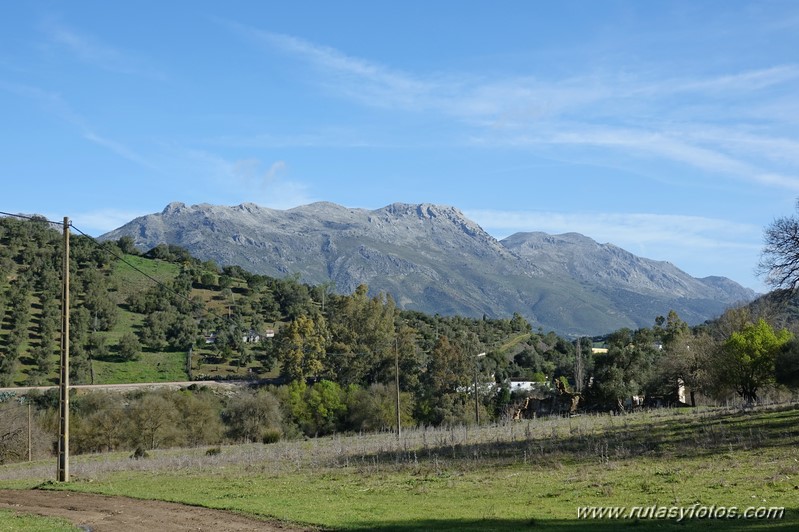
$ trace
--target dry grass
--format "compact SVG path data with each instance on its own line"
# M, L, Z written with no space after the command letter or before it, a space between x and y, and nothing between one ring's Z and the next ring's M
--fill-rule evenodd
M739 529L789 530L797 525L796 490L799 455L799 408L790 406L743 412L735 409L658 410L622 416L594 415L501 423L482 427L461 426L404 430L400 438L391 433L345 435L275 443L222 446L219 452L208 453L209 448L156 450L146 459L135 460L127 453L75 456L72 462L73 482L66 486L46 481L44 487L157 499L232 510L336 529L449 530L515 530L532 525L546 529L582 529L587 524L598 531L616 530L619 522L588 522L575 520L575 508L587 505L752 505L786 506L788 512L782 521L769 523L738 522ZM55 463L51 460L46 463L16 464L0 467L0 487L33 487L54 477ZM683 529L720 530L730 523L695 521ZM673 523L639 521L636 530L658 530Z
M356 468L370 472L418 467L447 468L455 464L461 469L479 469L489 464L495 466L548 462L596 462L604 464L637 457L672 457L681 458L774 446L799 444L799 406L761 408L752 413L730 408L698 409L663 409L618 416L596 414L565 418L554 417L517 422L511 421L484 426L426 427L403 430L400 438L389 432L330 436L322 438L278 442L270 444L247 444L222 446L219 453L208 455L208 447L156 450L146 460L129 460L129 453L107 453L72 457L72 472L77 479L93 479L110 472L129 471L188 471L196 469L222 469L230 467L258 468L260 473L277 475L289 472L315 471L321 468ZM0 479L49 478L52 474L51 463L9 465L0 471Z

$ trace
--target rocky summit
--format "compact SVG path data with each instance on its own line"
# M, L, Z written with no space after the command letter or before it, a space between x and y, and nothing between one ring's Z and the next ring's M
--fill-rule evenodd
M359 284L368 284L371 294L389 293L401 308L448 315L508 317L518 312L535 326L565 334L602 334L624 327L652 326L655 318L675 309L686 322L697 323L716 317L729 306L754 299L755 293L724 277L693 278L670 263L641 258L611 244L600 244L581 234L517 233L499 242L455 207L426 204L413 205L397 203L375 210L347 208L326 201L281 211L247 203L233 207L204 204L189 206L178 202L169 204L162 212L140 217L100 237L108 241L130 236L143 251L162 243L182 246L200 260L213 260L222 265L237 265L251 272L278 277L297 273L308 284L332 282L339 293L351 293Z

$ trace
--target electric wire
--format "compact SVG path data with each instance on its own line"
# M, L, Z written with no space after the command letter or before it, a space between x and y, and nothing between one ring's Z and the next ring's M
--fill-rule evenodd
M29 215L17 214L0 211L0 215L7 216L24 219L32 221L43 221L50 224L58 225L63 226L63 221L56 221L48 220L47 218L40 215Z
M192 308L196 308L197 304L185 295L178 292L171 287L160 280L150 275L120 255L116 253L109 247L100 242L94 237L86 233L76 226L70 221L69 226L78 233L86 238L99 248L117 259L165 290L171 293L190 304ZM40 221L56 225L63 226L65 222L53 221L38 215L28 215L18 214L0 211L0 215L23 219L31 221ZM222 316L218 314L211 309L205 307L205 311L216 318L225 321L232 321L229 316Z
M100 242L94 237L85 233L79 228L70 223L70 226L81 235L89 239L93 244L147 278L162 288L170 292L179 298L190 304L193 309L199 306L187 296L177 291L173 288L145 272L114 251L109 247ZM229 321L229 317L217 315L212 309L204 308L206 312L219 319Z

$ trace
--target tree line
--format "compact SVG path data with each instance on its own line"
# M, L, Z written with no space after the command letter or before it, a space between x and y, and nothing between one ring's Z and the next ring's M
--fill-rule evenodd
M795 335L797 306L789 291L778 291L756 304L729 310L717 320L690 328L674 311L656 319L650 328L618 330L603 338L568 339L532 327L520 314L504 319L432 315L399 309L389 294L370 294L367 286L360 286L351 294L336 294L330 285L307 286L296 275L278 279L249 273L238 266L219 267L212 261L200 261L181 248L161 244L140 256L129 237L100 245L86 237L76 237L71 245L73 286L70 338L73 382L91 382L91 360L135 361L144 351L169 352L203 348L211 334L215 356L234 365L274 376L272 387L223 399L206 390L96 399L77 397L72 408L85 427L75 429L80 449L90 450L269 439L336 432L390 429L394 425L398 375L403 423L423 426L473 422L475 381L481 391L478 411L483 421L506 418L519 398L512 396L507 382L511 378L542 382L540 389L556 393L555 380L582 396L584 409L624 409L627 397L644 396L675 405L684 386L688 405L700 400L753 402L778 389L796 389L799 347ZM0 384L54 382L57 358L61 236L43 220L1 219L0 231ZM169 265L160 282L134 286L115 274L119 255ZM274 338L245 342L247 331L263 331L267 326L276 330ZM121 332L117 324L128 315L136 325ZM164 419L144 419L144 412L163 412ZM608 352L596 353L591 348L601 342ZM119 435L103 441L100 434L110 431ZM181 428L181 420L203 418ZM48 401L40 400L43 416Z

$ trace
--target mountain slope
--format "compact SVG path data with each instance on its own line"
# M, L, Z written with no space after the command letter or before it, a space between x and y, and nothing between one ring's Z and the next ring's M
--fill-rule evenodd
M225 265L238 265L252 272L278 277L298 272L306 283L316 284L332 281L338 291L348 293L364 282L373 293L389 292L401 307L429 313L500 316L522 313L532 324L565 333L599 334L623 327L650 326L655 317L673 308L688 322L699 322L719 314L729 304L755 295L733 282L716 278L706 281L692 278L672 265L642 259L610 244L601 245L582 235L572 234L555 237L541 233L519 233L499 242L455 208L428 204L413 205L396 203L377 210L353 209L329 203L317 203L283 211L246 204L233 207L171 203L162 212L141 217L101 237L108 240L130 235L137 246L146 250L162 242L186 247L193 256Z
M658 307L677 310L683 319L690 323L700 322L719 312L719 303L728 305L751 301L755 293L726 278L721 277L693 278L670 263L642 258L611 244L600 244L589 238L576 233L553 235L539 232L513 234L501 242L510 251L535 263L548 277L567 276L612 300L617 313L626 309L644 315L651 313L649 309ZM651 325L650 321L640 325Z

